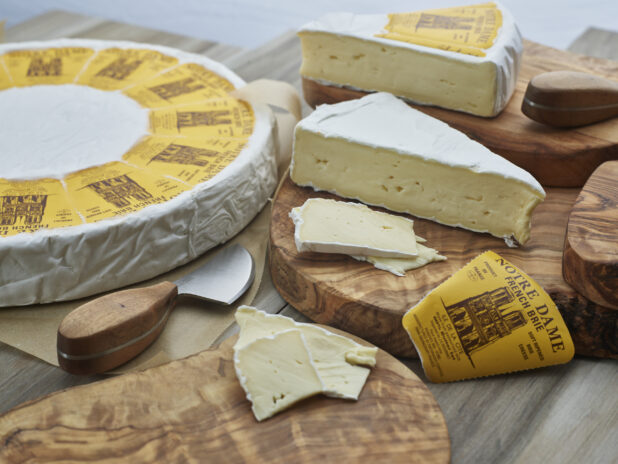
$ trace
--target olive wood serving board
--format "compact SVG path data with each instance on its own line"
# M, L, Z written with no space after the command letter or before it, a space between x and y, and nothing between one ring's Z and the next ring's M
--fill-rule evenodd
M446 423L438 404L423 382L406 366L382 350L378 351L377 362L357 402L316 396L303 401L283 412L260 423L256 421L236 376L233 364L233 337L218 347L161 366L58 392L15 408L0 417L0 462L129 462L133 464L159 462L240 462L297 463L386 462L449 463L450 445Z
M618 161L611 161L603 164L596 169L580 193L570 214L565 242L563 258L563 272L565 280L591 301L606 307L618 310Z
M523 247L509 248L501 239L413 217L415 233L426 239L426 245L436 249L449 259L409 271L403 278L375 268L371 265L340 254L298 253L294 241L294 225L288 215L292 208L302 205L309 197L342 199L336 195L296 186L286 174L276 193L272 210L269 248L270 268L273 282L284 299L301 312L316 322L339 328L364 338L396 356L415 357L416 353L410 339L401 324L402 315L418 302L430 291L483 251L492 250L510 261L532 277L548 292L560 310L575 344L576 353L600 357L618 358L618 312L601 306L586 299L566 283L562 275L562 254L568 217L579 189L547 188L547 197L535 210L532 220L531 238Z
M410 104L415 108L445 122L531 173L543 186L570 187L582 187L595 168L606 161L618 159L618 117L587 126L568 129L556 128L535 122L521 112L523 98L529 81L534 76L548 71L569 70L585 72L616 80L618 75L618 62L585 56L555 49L529 41L524 41L523 59L514 94L506 108L495 118L484 118L440 108ZM306 102L312 107L324 103L333 103L362 97L366 92L333 86L324 85L310 79L302 78L303 91Z

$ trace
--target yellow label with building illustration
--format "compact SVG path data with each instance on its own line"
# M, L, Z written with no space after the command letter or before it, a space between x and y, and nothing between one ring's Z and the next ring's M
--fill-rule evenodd
M174 136L179 135L201 137L236 137L247 138L253 133L254 115L251 106L245 102L228 96L228 98L209 100L199 104L154 110L150 112L150 130L153 134Z
M178 59L153 50L143 49L131 49L109 48L98 52L79 76L77 83L105 90L118 90L148 79L177 64Z
M159 176L153 173L122 162L111 162L103 165L86 169L70 174L64 179L72 202L88 223L93 222L138 211L150 205L164 203L191 187L176 180Z
M488 251L478 256L430 293L419 303L408 311L403 318L403 325L410 336L419 354L427 377L433 382L446 382L529 369L568 362L574 356L574 346L567 328L556 306L547 293L538 284L522 271L495 253Z
M8 88L13 87L13 83L8 73L5 68L4 61L2 56L0 56L0 90L2 90Z
M246 144L248 139L205 139L161 137L154 136L146 138L130 150L123 156L123 160L133 165L141 167L161 176L165 175L173 177L194 186L212 178L233 162Z
M185 63L162 74L128 89L123 92L137 101L143 106L153 108L172 106L183 104L190 104L206 100L226 97L228 93L234 89L233 85L226 79L200 65L193 63Z
M15 86L27 86L41 84L62 84L73 83L77 76L88 60L95 53L92 49L81 47L64 47L60 48L51 48L40 50L17 50L6 53L3 57L7 70L12 78Z
M36 232L37 230L71 226L81 224L82 220L72 207L65 190L60 180L46 178L33 181L12 181L0 179L0 238L26 232Z
M492 46L502 25L502 13L495 3L485 3L476 5L430 10L410 13L388 14L389 21L385 28L387 32L378 34L376 36L423 46L476 56L486 56L485 50Z

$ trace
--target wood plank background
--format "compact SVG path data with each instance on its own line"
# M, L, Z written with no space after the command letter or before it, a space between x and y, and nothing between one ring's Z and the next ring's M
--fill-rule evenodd
M616 361L578 357L566 365L484 379L446 384L427 384L441 406L447 421L452 443L452 462L457 463L602 463L615 462L618 452L618 370ZM192 52L204 54L227 65L247 81L262 77L290 81L300 92L300 46L294 33L290 32L255 50L248 50L56 10L15 26L6 31L6 41L41 40L64 37L130 40L166 45ZM0 344L0 414L21 403L61 389L98 380L103 376L76 377L6 345ZM618 33L590 28L570 47L571 51L618 59ZM273 286L269 275L266 271L254 305L269 312L285 314L303 322L307 320L279 296ZM417 359L403 362L420 377L425 378L420 363ZM237 331L235 326L220 335L219 342ZM303 106L304 115L309 112L308 106Z

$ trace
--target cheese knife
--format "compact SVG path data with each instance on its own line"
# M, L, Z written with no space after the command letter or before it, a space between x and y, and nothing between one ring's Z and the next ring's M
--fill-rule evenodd
M522 104L522 112L527 116L535 121L556 127L575 127L597 122L618 116L618 82L587 73L571 71L554 71L540 74L532 78L527 87Z
M251 254L241 245L233 245L219 252L201 267L174 282L165 281L149 287L129 289L107 294L78 307L65 317L58 328L57 339L57 353L60 367L73 374L91 374L104 372L130 360L147 348L161 333L174 307L179 295L229 305L238 299L250 286L254 279L255 267Z

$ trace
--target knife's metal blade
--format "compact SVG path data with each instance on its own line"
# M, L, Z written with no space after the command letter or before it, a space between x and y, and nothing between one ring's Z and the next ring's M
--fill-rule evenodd
M234 245L224 249L219 252L201 267L186 275L174 283L178 286L178 294L186 294L210 301L226 304L231 304L239 298L249 287L253 281L255 272L254 262L250 253L243 247L239 245Z

